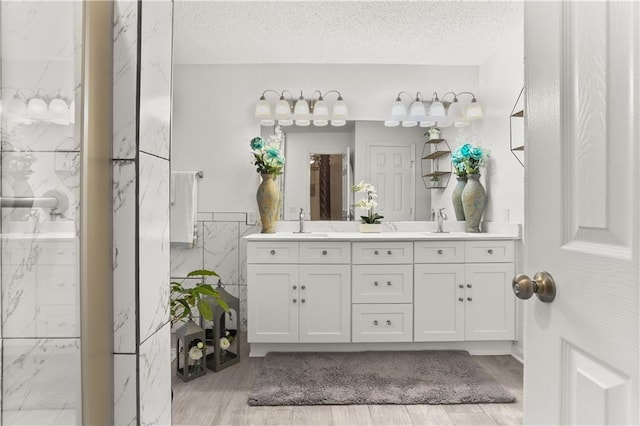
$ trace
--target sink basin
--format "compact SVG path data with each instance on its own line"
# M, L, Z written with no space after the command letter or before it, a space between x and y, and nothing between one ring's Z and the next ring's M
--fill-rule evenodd
M316 232L306 232L302 233L296 232L279 232L273 235L276 237L291 238L327 238L330 236L326 233Z

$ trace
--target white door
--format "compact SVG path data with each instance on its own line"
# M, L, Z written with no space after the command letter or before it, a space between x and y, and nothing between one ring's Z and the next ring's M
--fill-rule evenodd
M381 146L371 145L369 163L370 183L375 186L378 193L378 202L377 213L383 216L385 221L393 221L414 220L415 189L414 156L415 148L411 146Z
M300 342L309 343L323 343L350 342L351 323L350 318L351 301L350 294L350 265L300 265L299 322Z
M525 2L526 120L526 198L525 263L527 276L545 270L556 280L557 294L553 303L543 303L534 296L525 302L524 369L524 423L529 424L639 424L639 269L640 117L640 2Z

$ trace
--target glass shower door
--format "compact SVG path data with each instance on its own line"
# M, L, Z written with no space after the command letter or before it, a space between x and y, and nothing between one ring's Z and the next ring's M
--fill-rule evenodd
M74 1L4 2L0 4L1 69L0 80L1 96L0 189L1 203L1 272L0 289L2 369L1 415L2 425L25 424L81 424L81 389L78 231L80 175L80 133L76 118L76 102L79 98L81 45L82 3Z

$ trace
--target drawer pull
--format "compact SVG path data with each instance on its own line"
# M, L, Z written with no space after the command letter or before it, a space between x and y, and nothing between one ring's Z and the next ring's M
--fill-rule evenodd
M467 286L467 288L472 288L472 284L469 283L465 286Z
M374 252L374 255L378 255L379 253L376 249Z
M464 301L463 297L459 297L458 300L458 301L463 302Z
M325 250L323 250L322 253L322 255L326 256L327 255L327 251Z
M292 289L293 287L293 290L297 290L297 285L293 285Z
M437 254L442 255L443 254L443 250L442 249L438 249L440 250L437 250Z
M490 253L490 255L494 253L494 250L493 249L488 249L487 251L489 255Z
M387 286L391 286L392 285L391 281L387 281Z
M376 319L375 321L374 319L373 324L377 326L378 325L378 321Z
M301 299L301 303L305 303L306 300L305 299Z
M469 301L472 301L472 297L467 297L468 302Z
M388 320L386 321L387 325L392 325L392 324L391 320Z
M388 250L390 251L387 251L387 255L392 255L392 251Z
M303 284L301 287L301 290L305 290L306 288L305 284L304 286Z
M463 284L459 284L458 287L462 289L463 287L464 289L464 285Z
M272 249L271 251L270 249L270 254L273 255L277 254L276 253L276 251Z
M379 285L378 281L374 281L374 286L378 286Z
M294 298L293 301L293 303L296 303L297 301L298 300Z

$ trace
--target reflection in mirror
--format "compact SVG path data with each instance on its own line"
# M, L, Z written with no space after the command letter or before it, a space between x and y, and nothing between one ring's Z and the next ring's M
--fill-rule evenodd
M350 199L350 186L351 168L346 155L342 153L338 154L321 154L311 153L309 165L310 186L309 191L310 207L309 214L310 220L346 220L350 213L349 207Z

